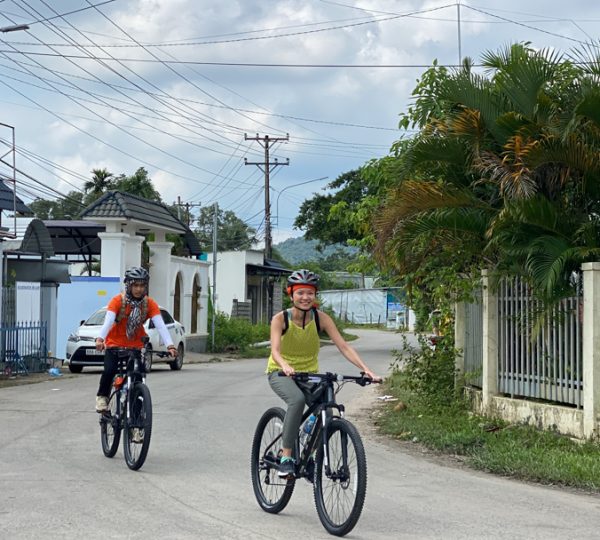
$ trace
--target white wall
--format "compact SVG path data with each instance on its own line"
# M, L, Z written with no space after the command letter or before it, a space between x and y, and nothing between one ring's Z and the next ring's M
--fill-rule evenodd
M187 334L191 333L192 309L192 298L194 278L198 275L201 289L197 308L197 334L202 335L207 335L208 311L209 275L209 262L179 257L171 256L169 267L169 285L168 290L169 294L166 307L172 314L174 303L175 287L177 276L181 275L182 280L181 299L181 322L184 326ZM155 297L152 291L151 296Z
M216 310L231 315L233 300L246 301L247 288L246 273L246 264L264 265L264 256L262 251L258 250L248 250L246 251L236 251L218 252L217 257L216 288L217 297ZM212 283L213 270L212 269L212 253L208 253L208 260L210 264L209 273L209 279Z

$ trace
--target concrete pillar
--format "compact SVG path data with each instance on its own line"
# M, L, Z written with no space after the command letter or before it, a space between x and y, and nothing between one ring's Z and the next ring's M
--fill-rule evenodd
M491 404L492 397L498 394L498 301L496 293L491 290L488 270L482 270L483 322L483 355L482 378L482 403L485 411L489 411Z
M459 382L461 380L465 370L464 363L464 354L466 339L466 306L465 302L457 302L455 305L455 347L458 351L455 360L456 378Z
M130 236L126 239L125 248L125 269L133 267L137 267L141 266L142 258L142 246L144 238L140 236Z
M583 276L583 408L583 434L588 438L598 436L598 421L600 417L600 262L591 262L582 264Z
M42 283L40 288L41 302L41 307L40 320L47 322L46 343L46 353L50 356L56 356L57 346L57 298L58 286L54 283Z
M4 279L4 263L3 246L3 242L4 241L0 240L0 327L4 321L3 304L2 299Z
M174 289L174 281L172 284L170 275L171 259L171 250L174 244L171 242L147 242L150 252L150 274L149 295L153 298L162 306L172 313L173 309L171 290Z
M122 278L126 268L125 252L129 235L124 233L105 232L97 234L101 241L101 277L117 277Z

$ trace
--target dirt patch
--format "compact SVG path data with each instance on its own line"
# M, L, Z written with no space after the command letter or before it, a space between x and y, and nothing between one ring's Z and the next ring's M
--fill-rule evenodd
M366 388L356 397L346 403L349 418L356 426L365 439L373 440L380 444L409 455L430 461L443 466L474 470L464 464L464 457L450 454L444 454L430 449L419 443L395 438L380 432L378 428L378 421L383 412L383 408L387 406L385 401L377 400L378 396L385 394L381 388L375 385Z

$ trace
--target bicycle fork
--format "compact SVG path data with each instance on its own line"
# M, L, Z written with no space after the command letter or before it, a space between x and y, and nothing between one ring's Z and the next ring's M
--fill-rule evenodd
M321 411L321 417L322 431L321 429L324 463L324 468L326 476L335 480L338 475L332 473L330 462L329 446L328 442L329 438L329 428L330 422L327 418L327 413L329 409L337 409L339 414L339 418L343 418L345 410L343 405L338 404L334 402L331 402L324 407ZM342 456L344 468L347 463L347 443L345 435L343 433L342 442Z

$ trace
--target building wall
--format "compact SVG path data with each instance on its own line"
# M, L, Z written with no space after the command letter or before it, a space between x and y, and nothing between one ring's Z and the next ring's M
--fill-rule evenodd
M264 262L263 252L258 250L249 250L245 251L235 251L219 252L217 255L216 278L216 295L217 293L216 310L231 315L233 300L244 301L248 300L247 296L248 292L247 287L246 264L251 264L262 265ZM213 272L212 265L213 257L213 253L208 253L208 260L210 264L209 272L209 280L212 284Z
M187 347L188 351L204 352L207 340L209 284L209 262L172 256L170 260L169 271L169 293L166 307L172 314L174 305L175 287L177 276L181 277L181 286L180 308L181 312L180 321L185 327ZM193 284L197 276L201 289L197 306L192 306ZM192 322L192 312L195 308L197 315L197 330L196 334L191 334Z

